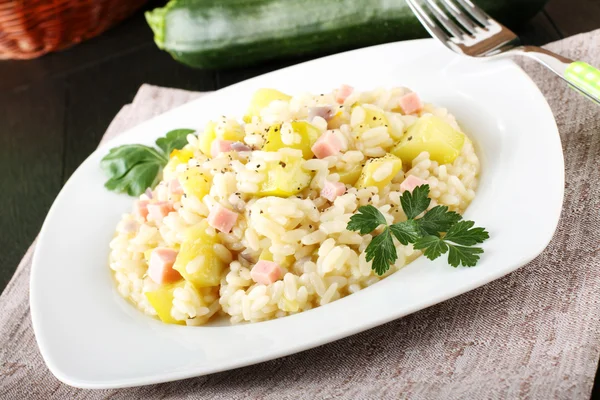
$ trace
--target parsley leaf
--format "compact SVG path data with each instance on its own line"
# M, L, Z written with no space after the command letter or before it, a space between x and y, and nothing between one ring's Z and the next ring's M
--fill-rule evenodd
M451 266L456 267L460 265L467 267L475 266L484 250L478 247L468 247L480 243L489 238L489 234L482 228L472 228L475 222L471 221L460 221L453 226L443 238L433 235L429 235L421 238L415 242L414 249L424 250L424 255L432 261L448 251L448 262Z
M390 266L394 263L397 258L397 254L390 229L386 228L382 233L374 237L366 249L366 261L372 261L372 268L377 275L382 275L389 270Z
M165 136L160 138L156 140L156 144L168 157L174 149L179 150L184 147L187 143L187 135L196 132L192 129L176 129L168 132Z
M443 240L451 241L459 245L467 246L471 246L482 243L485 240L489 238L489 233L483 228L477 227L473 228L475 222L471 221L460 221L455 224L446 230L446 234Z
M401 195L400 199L402 208L408 219L413 219L425 211L428 207L431 201L428 196L429 194L429 185L422 185L414 188L412 192L406 191Z
M468 247L456 245L448 244L449 250L448 261L451 266L457 267L461 264L466 267L474 267L480 258L479 254L483 253L483 249L476 247Z
M423 217L418 219L415 221L418 225L423 235L432 235L439 236L439 232L446 232L455 224L462 219L461 215L455 212L449 211L447 206L438 205L425 213Z
M390 226L389 228L394 236L401 244L406 245L410 243L414 243L420 236L419 232L419 228L415 220L408 220L406 221L397 223Z
M424 250L423 254L429 259L433 260L437 258L448 251L448 245L441 239L437 236L432 235L428 235L421 238L417 240L414 244L414 248L420 250Z
M430 202L428 185L422 185L415 188L412 192L406 191L400 196L400 203L408 220L388 226L384 216L378 209L371 205L359 207L358 212L350 218L347 229L357 231L364 235L372 232L381 225L385 225L383 232L373 238L365 250L367 261L372 261L372 269L379 275L384 274L397 259L397 253L393 239L394 237L403 245L413 244L414 248L422 251L428 259L433 260L448 252L448 263L455 268L461 265L468 267L475 266L483 252L481 248L472 246L479 244L489 238L489 234L484 228L474 227L474 221L463 221L461 215L453 211L449 211L447 206L438 205L427 211ZM416 218L423 213L422 218Z
M347 226L347 229L353 231L359 231L363 235L371 233L374 230L380 225L387 223L382 213L375 207L370 205L358 207L358 213L352 216Z

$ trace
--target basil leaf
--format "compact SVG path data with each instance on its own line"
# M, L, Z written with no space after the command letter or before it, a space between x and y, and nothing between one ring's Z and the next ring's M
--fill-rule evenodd
M181 150L187 143L187 135L196 132L192 129L176 129L169 132L163 137L156 140L156 144L165 154L168 157L174 149Z
M107 155L101 160L101 167L108 177L105 187L110 190L122 193L126 193L131 196L140 196L148 187L153 188L159 181L161 169L165 166L168 161L166 157L155 149L147 146L136 144L131 145L124 145L111 149Z

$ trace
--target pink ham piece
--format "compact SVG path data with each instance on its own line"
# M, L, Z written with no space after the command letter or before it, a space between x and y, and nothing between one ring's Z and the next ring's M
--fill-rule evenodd
M148 206L151 202L147 200L139 200L134 203L134 205L133 214L137 217L146 220L146 219L148 215Z
M207 218L209 225L218 230L224 233L229 233L235 224L238 217L238 213L232 211L224 207L217 203L211 210Z
M257 283L261 284L266 285L273 283L281 279L282 275L282 269L277 263L270 261L265 260L261 260L256 263L252 269L250 274L252 279Z
M343 84L337 91L335 95L335 99L337 103L342 104L344 103L347 98L351 95L354 90L354 88L348 85Z
M176 194L180 195L184 193L183 188L180 183L178 179L175 178L170 181L169 182L169 192L172 194Z
M399 100L399 105L402 110L405 114L412 114L421 111L423 108L423 104L417 94L412 92L402 96Z
M155 282L159 284L165 284L175 282L181 279L181 276L179 272L173 268L178 252L172 249L160 247L154 249L151 253L147 273L150 278Z
M315 107L310 107L308 110L308 121L312 121L317 116L329 121L333 116L334 115L332 107L328 106L317 106Z
M241 142L233 142L231 145L231 150L238 152L247 152L252 150L250 147L245 144Z
M214 139L211 145L211 155L213 158L218 156L220 153L232 151L232 141L220 139Z
M321 196L328 200L332 202L339 196L343 195L345 193L346 189L345 185L341 182L337 182L325 181L324 187L321 191Z
M413 191L415 187L427 184L427 181L412 175L408 175L405 179L400 185L400 188L401 192L407 191L411 192Z
M157 221L161 220L174 210L172 203L167 201L163 201L155 203L148 205L148 213L151 220Z
M327 131L323 133L311 148L316 157L320 159L330 156L338 154L342 148L343 144L340 138L332 131Z

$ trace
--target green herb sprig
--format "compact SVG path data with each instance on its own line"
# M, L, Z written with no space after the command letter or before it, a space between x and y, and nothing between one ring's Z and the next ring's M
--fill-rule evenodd
M107 155L102 158L100 165L102 169L109 178L105 183L106 188L114 192L126 193L131 196L139 196L148 188L154 188L159 181L162 170L169 160L169 156L173 150L183 148L187 142L187 135L196 131L191 129L177 129L169 132L164 136L155 141L159 149L139 144L122 145L111 149Z
M383 275L397 259L397 254L393 239L394 237L403 245L413 244L415 249L422 250L424 255L431 260L433 260L448 252L448 263L455 268L460 265L471 267L476 265L483 251L481 247L473 247L489 238L489 234L484 228L474 227L474 221L462 220L462 216L455 212L449 211L447 206L438 205L427 211L431 201L429 197L429 185L422 185L415 188L412 192L406 191L400 196L400 202L403 210L407 217L406 221L389 225L380 211L375 207L370 205L359 207L357 213L350 218L347 229L364 235L372 233L381 225L385 226L382 232L374 237L366 249L366 261L372 261L372 269L379 275Z

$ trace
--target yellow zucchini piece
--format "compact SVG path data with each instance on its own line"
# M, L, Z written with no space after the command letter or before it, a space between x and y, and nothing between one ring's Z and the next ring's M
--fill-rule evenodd
M312 174L302 168L304 158L287 155L284 155L281 161L272 161L268 162L264 171L266 177L260 185L258 194L261 196L269 196L288 197L298 193L308 186L312 178Z
M256 91L253 96L250 103L247 113L244 117L244 121L248 123L251 122L253 116L259 116L262 109L267 107L272 101L278 100L289 101L292 97L275 89L263 88Z
M299 306L298 301L295 301L289 300L282 295L279 300L278 303L278 307L282 310L288 312L296 312L299 310Z
M363 168L361 164L356 164L352 165L346 166L342 169L336 169L334 172L338 173L340 177L340 182L354 186L359 178L361 174Z
M340 109L328 122L328 126L327 124L328 129L339 129L342 124L347 123L349 122L344 118L343 113Z
M399 157L407 162L411 162L415 158L421 153L425 151L429 153L431 160L436 161L441 164L452 163L460 153L465 141L465 135L455 129L440 117L430 115L422 117L408 129L398 144L392 148L391 153Z
M198 138L199 142L199 147L203 154L211 158L211 150L212 142L217 138L226 140L242 142L245 136L244 130L238 122L232 119L226 119L224 122L222 121L218 123L214 121L209 121L206 126L203 132L199 134Z
M200 200L209 193L211 185L211 175L197 167L191 167L180 175L179 180L184 192L188 196L192 196L196 197Z
M365 113L365 117L364 121L357 126L353 127L353 131L360 134L370 129L383 126L387 127L389 133L389 124L387 119L383 111L376 110L368 107L363 107Z
M157 290L149 292L145 292L145 295L149 302L157 313L161 321L167 323L185 325L185 321L178 321L171 316L171 311L174 297L173 292L178 288L183 288L186 282L182 280L178 282L166 285L161 285Z
M194 154L192 150L184 148L180 150L176 149L171 152L169 160L165 167L163 171L163 178L168 181L174 173L177 166L181 164L187 164L190 159L193 158Z
M205 127L204 131L198 135L199 147L203 154L209 157L211 156L211 147L212 143L216 138L216 134L215 127L216 123L210 120Z
M282 148L291 148L301 150L303 154L303 159L311 159L314 155L311 148L320 136L321 134L320 130L313 125L305 121L295 121L290 123L294 132L300 135L301 139L301 143L294 143L290 145L286 145L281 138L281 125L274 125L270 127L263 150L268 151L277 151Z
M259 256L259 260L274 261L274 257L272 253L270 252L269 248L264 248ZM293 255L289 255L291 256L286 256L282 261L280 265L284 267L288 268L294 264L295 258Z
M205 219L202 222L187 229L184 235L185 239L178 254L173 268L179 272L185 280L193 284L197 289L205 287L210 287L220 285L221 275L226 266L217 255L214 250L214 245L219 242L218 236L207 233L208 224Z
M357 188L365 188L373 186L377 187L380 192L387 186L402 168L402 162L400 158L388 153L384 156L379 158L375 158L368 160L364 167L356 185Z

